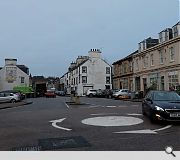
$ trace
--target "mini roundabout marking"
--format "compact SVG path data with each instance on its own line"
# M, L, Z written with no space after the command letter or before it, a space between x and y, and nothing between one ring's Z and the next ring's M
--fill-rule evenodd
M100 117L88 118L81 121L83 124L97 126L107 126L105 127L110 126L127 126L139 124L143 122L143 120L139 118L132 117L120 116L102 116L104 117Z
M136 114L134 113L130 114L126 114L129 116L107 116L103 113L101 113L100 112L99 117L98 114L93 114L98 117L96 117L88 118L81 120L81 123L87 125L95 126L110 127L116 127L127 126L131 126L140 124L144 122L141 118L133 117L132 116L136 116L140 116L140 114ZM173 126L171 125L167 125L167 126L157 129L151 129L133 130L121 131L117 132L113 132L113 133L120 134L158 134L158 132L164 130L168 129ZM49 121L52 123L52 126L58 129L64 130L67 131L72 131L72 129L62 127L57 125L57 123L60 123L66 119L67 118L63 118L61 119ZM92 113L91 115L93 115ZM106 116L103 116L104 115Z
M131 117L134 115L135 116L141 116L141 114L136 114L131 113L133 114L126 114L128 115L132 115L132 116L106 116L100 117L88 118L81 121L81 123L88 125L97 126L109 127L116 126L131 126L143 123L143 120L139 118ZM151 130L152 129L135 130L126 131L114 132L112 133L123 133L140 134L157 134L159 130L160 131L165 130L171 127L172 127L172 125L168 125L162 128Z

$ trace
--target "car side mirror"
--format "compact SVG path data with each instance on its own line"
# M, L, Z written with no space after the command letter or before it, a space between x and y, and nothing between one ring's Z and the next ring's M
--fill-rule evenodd
M152 99L148 98L145 99L145 100L151 103L152 103Z

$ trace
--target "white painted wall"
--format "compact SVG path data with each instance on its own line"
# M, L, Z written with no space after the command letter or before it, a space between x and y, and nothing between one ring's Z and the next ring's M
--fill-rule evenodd
M112 89L111 70L110 68L110 74L106 74L106 67L110 67L111 69L111 66L105 62L105 61L100 58L91 58L82 65L80 70L81 70L80 76L81 78L81 83L79 84L78 85L78 89L77 91L78 95L82 96L83 94L83 86L92 86L94 90L95 89L105 89L105 85L110 85L111 90ZM83 76L87 76L87 83L85 84L82 83L82 75ZM82 73L82 66L87 66L87 73ZM109 76L110 78L110 84L106 84L106 76Z
M0 70L0 91L5 90L11 90L14 88L12 87L19 86L29 86L29 75L28 75L25 73L20 69L16 66L12 66L17 68L17 76L16 80L12 83L8 83L6 79L6 66L4 67ZM26 78L24 79L24 83L21 83L21 77L22 77Z

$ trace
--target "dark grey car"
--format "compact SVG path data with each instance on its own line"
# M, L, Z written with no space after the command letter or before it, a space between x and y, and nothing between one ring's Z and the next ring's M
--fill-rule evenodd
M180 121L180 97L176 92L172 91L149 91L145 97L142 103L142 111L143 115L147 115L150 119L153 122L158 120L165 121Z

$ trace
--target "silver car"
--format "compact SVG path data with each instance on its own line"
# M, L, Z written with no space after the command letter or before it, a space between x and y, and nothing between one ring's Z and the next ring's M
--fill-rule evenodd
M16 103L14 102L20 101L20 98L18 94L11 93L1 92L0 92L0 103L7 102Z
M86 96L91 97L95 96L97 92L97 90L93 89L89 89L86 94Z
M119 98L117 97L125 95L130 96L131 94L131 92L127 89L120 89L120 90L114 93L113 96L115 98Z

